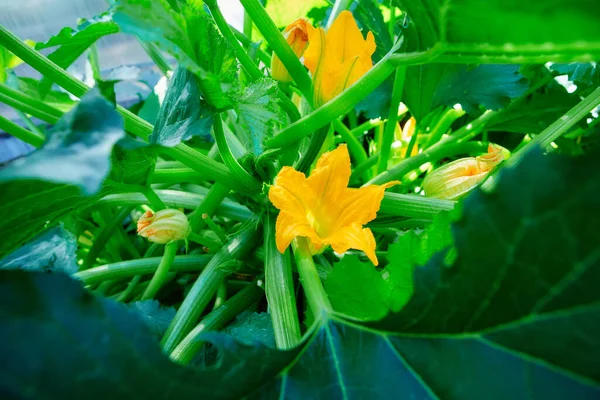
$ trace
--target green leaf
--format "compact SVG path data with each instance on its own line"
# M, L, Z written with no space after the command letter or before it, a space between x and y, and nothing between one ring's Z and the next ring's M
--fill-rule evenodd
M355 0L351 5L349 9L353 12L354 17L362 29L363 37L369 31L373 33L377 47L373 56L373 61L377 62L382 59L393 46L393 41L383 17L379 4L376 0Z
M272 137L275 131L279 129L282 124L283 118L282 111L277 101L277 83L273 80L266 77L248 85L238 98L236 104L236 109L238 117L238 124L241 126L243 134L242 142L254 155L260 155L263 151L263 145L264 141Z
M580 97L574 94L570 94L561 86L555 82L552 82L535 93L527 97L521 101L516 101L504 109L499 113L486 125L486 129L492 131L500 131L521 133L525 134L530 133L539 133L563 115L569 110L580 102Z
M325 289L335 311L356 319L374 321L382 318L390 312L398 312L409 300L413 292L412 276L414 268L423 265L436 253L448 247L452 242L450 227L451 214L445 212L437 215L432 224L421 230L412 230L405 232L399 237L398 241L389 247L387 257L389 264L382 270L378 270L369 262L360 262L358 257L345 256L341 261L335 264L332 272L328 274L324 284Z
M53 272L62 272L70 275L77 272L79 268L76 263L77 242L75 236L61 225L50 229L41 234L22 247L14 251L7 256L0 260L0 269L20 269L30 271Z
M94 91L90 91L83 97L77 107L65 114L48 134L47 140L40 149L24 158L16 160L0 171L0 182L7 182L21 180L44 180L50 182L72 184L80 187L87 194L92 194L98 191L110 168L110 155L114 144L125 135L123 128L123 121L112 105Z
M175 7L168 0L119 0L114 7L114 19L124 32L138 36L141 40L154 43L171 54L186 68L197 76L199 87L206 101L212 106L219 110L227 109L233 107L233 97L237 89L237 62L234 54L227 42L219 33L201 1L191 0L184 2L178 2Z
M162 305L156 300L151 299L149 300L137 301L126 305L127 308L137 313L145 323L152 334L158 339L160 339L167 329L170 323L176 314L176 310L172 307L167 307Z
M518 65L483 65L472 67L455 64L426 64L408 67L404 90L405 94L403 101L415 117L419 121L432 110L441 105L452 106L459 103L467 113L472 113L478 111L480 105L487 109L496 110L507 106L511 99L518 97L525 92L528 86L526 81L520 73Z
M214 114L214 110L201 97L196 78L193 74L179 65L171 79L163 103L161 107L150 139L151 143L169 147L173 147L196 136L211 138L211 132Z
M112 19L112 13L104 13L91 19L84 20L74 29L67 27L63 28L58 34L51 37L48 41L37 43L34 49L39 50L60 46L46 57L64 69L72 64L93 44L99 39L105 36L117 33L119 32L119 27ZM43 77L40 87L43 96L52 86L52 81Z
M149 147L147 143L137 141L127 137L118 142L113 149L111 160L112 167L108 177L111 181L125 184L146 186L149 182L149 178L154 171L156 164L156 151L153 147Z
M255 313L246 311L237 316L235 320L226 327L223 332L228 334L240 343L248 345L254 345L258 343L262 344L270 348L276 348L272 322L270 314L265 312L261 313Z
M545 60L573 60L590 61L600 58L600 37L597 27L600 11L591 0L557 0L550 4L536 1L518 0L482 2L478 0L395 0L398 7L407 12L411 22L408 39L411 43L411 51L430 48L437 44L441 50L446 51L447 57L459 62L498 62L504 60L517 63L538 62Z
M0 390L9 398L35 397L43 396L51 398L167 398L184 399L199 398L222 399L238 399L272 378L297 355L299 350L279 353L260 346L245 346L234 343L232 339L222 334L207 334L206 338L220 349L219 365L190 369L172 363L162 352L140 316L115 302L92 295L81 287L80 283L65 276L15 271L0 271L0 316L3 322L0 326L0 350L6 361L1 368ZM265 363L268 354L270 363Z

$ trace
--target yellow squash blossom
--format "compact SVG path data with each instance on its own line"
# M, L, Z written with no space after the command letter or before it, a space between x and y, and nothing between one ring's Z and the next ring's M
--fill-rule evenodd
M269 189L269 199L280 212L276 222L276 246L282 254L294 238L300 236L308 239L313 254L321 253L329 244L337 253L343 253L350 249L363 250L375 266L378 262L375 253L376 243L371 230L362 226L375 218L386 188L400 183L396 181L381 185L372 185L360 188L348 188L351 170L349 153L345 144L322 155L308 179L304 174L289 167L283 167L275 179L274 185Z
M145 237L152 242L160 244L165 244L171 241L184 239L188 236L189 230L189 222L187 216L182 212L175 209L166 209L156 212L148 211L137 221L137 231L138 235Z
M482 156L462 158L449 163L430 173L423 181L423 188L427 196L436 198L453 200L457 199L471 190L484 180L492 169L493 169L504 160L502 148L491 143L488 147L488 153Z
M311 24L306 19L301 18L286 27L283 33L284 37L296 55L296 56L300 58L308 45L308 31L309 27L312 28ZM282 82L291 82L292 78L280 60L274 52L271 61L271 74L273 78Z
M318 107L332 99L354 83L372 67L371 57L377 47L372 32L368 33L365 41L350 11L342 11L333 23L327 33L321 28L317 28L307 25L309 46L304 53L304 65L312 72L314 96L314 106Z

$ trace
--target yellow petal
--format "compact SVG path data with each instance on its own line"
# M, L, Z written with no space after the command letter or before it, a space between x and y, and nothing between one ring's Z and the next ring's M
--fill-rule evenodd
M335 222L334 230L340 229L353 223L358 223L363 225L375 219L380 207L380 204L383 198L385 189L401 183L398 181L393 181L382 185L372 185L356 189L352 188L346 189L340 199L337 205L338 210Z
M346 10L341 12L331 26L327 33L327 41L331 43L332 53L332 57L336 58L340 64L349 59L353 59L357 57L370 57L375 50L375 44L373 34L367 35L367 40L364 39L351 12Z
M306 218L298 218L284 211L279 213L276 222L276 247L282 254L294 238L299 236L306 237L314 248L323 249L323 244L319 237L306 220Z
M308 44L308 29L312 27L308 21L302 18L301 18L287 26L283 33L286 40L298 58L301 58ZM273 78L282 82L291 82L292 78L277 55L274 52L271 61L271 74Z
M307 183L316 195L317 206L324 203L324 199L337 199L348 185L351 173L351 166L349 153L346 144L342 144L337 149L323 154L319 159L309 178L307 178Z
M315 193L310 187L304 174L295 170L290 167L283 167L275 179L274 185L270 187L269 194L269 199L275 207L292 215L306 215L307 211L315 204Z
M369 228L362 228L361 225L356 223L346 227L337 231L331 236L325 239L326 243L331 245L334 251L338 253L343 253L350 249L353 249L363 251L375 266L379 264L375 253L376 243L373 234Z
M304 53L304 64L314 76L324 54L323 50L325 47L325 31L321 28L315 28L311 26L307 26L309 44L307 48Z

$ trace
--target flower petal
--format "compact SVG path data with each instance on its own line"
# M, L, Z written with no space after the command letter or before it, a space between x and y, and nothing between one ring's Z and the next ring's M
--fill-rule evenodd
M298 217L306 215L308 211L312 208L315 202L315 193L310 187L304 174L295 170L290 167L283 167L275 179L274 185L271 186L269 192L269 199L276 208Z
M340 13L331 26L327 33L327 42L330 43L333 50L332 55L336 60L340 64L349 59L354 59L357 57L370 57L375 50L375 44L373 34L367 35L367 40L364 39L361 32L356 23L355 19L350 11L345 10Z
M304 53L304 65L307 67L314 77L320 64L322 59L325 55L324 49L326 45L325 41L326 39L325 31L321 28L315 28L310 25L307 25L308 39L309 44Z
M305 219L298 218L284 211L279 213L276 222L276 247L282 254L290 244L293 239L298 236L302 236L307 238L315 249L322 249L323 243L315 232Z
M323 154L319 159L314 170L311 173L310 177L306 180L308 185L316 195L316 207L324 206L328 202L336 202L346 188L349 182L351 170L350 158L346 144L341 144L337 149Z
M335 252L339 253L343 253L350 249L362 250L376 267L379 264L375 252L376 244L374 236L369 228L362 228L360 224L356 223L337 231L331 236L325 239L325 244L330 244Z
M346 189L343 195L337 205L338 209L335 224L334 230L341 229L353 223L358 223L363 225L375 219L384 195L384 190L401 182L393 181L382 185L371 185L357 189L351 188Z

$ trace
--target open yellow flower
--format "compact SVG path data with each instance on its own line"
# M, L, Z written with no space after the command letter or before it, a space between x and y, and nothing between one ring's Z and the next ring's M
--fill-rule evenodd
M372 185L360 188L347 188L351 172L349 152L344 144L320 157L315 168L307 179L304 174L289 167L283 167L275 179L274 185L269 189L269 199L280 212L276 222L276 246L282 254L294 238L299 236L308 238L313 255L322 251L330 244L335 252L342 253L350 249L362 250L375 265L379 264L375 253L376 243L371 230L362 226L375 218L386 188L400 183L396 181L381 185Z
M489 172L504 160L502 148L491 143L488 147L488 153L483 156L462 158L449 163L430 173L423 181L423 187L427 196L443 199L454 200L459 198L467 193L474 188L488 176Z
M307 25L309 46L304 53L304 63L313 75L314 103L315 107L322 105L338 95L345 89L353 84L372 67L371 57L377 47L372 32L368 33L365 41L350 11L342 11L333 23L327 33L321 28L315 28Z
M313 26L305 19L299 18L291 24L287 26L283 32L284 37L298 58L301 57L308 45L308 28ZM277 55L274 52L271 59L271 74L274 79L283 82L291 82L292 78Z

